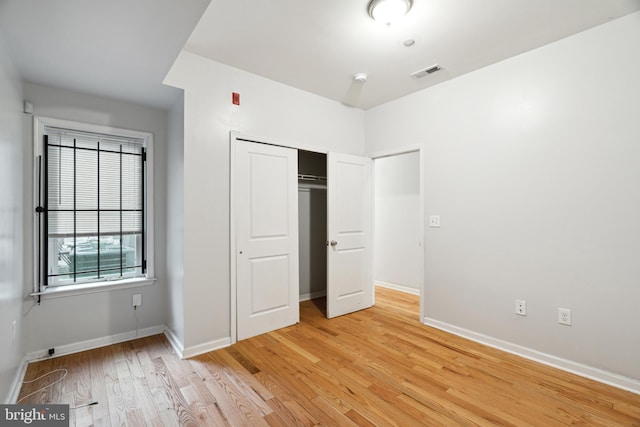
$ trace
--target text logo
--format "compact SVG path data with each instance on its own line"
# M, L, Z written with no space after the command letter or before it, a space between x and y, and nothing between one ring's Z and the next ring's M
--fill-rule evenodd
M62 404L40 405L21 405L15 404L13 405L0 405L0 426L36 426L59 427L69 427L69 405Z

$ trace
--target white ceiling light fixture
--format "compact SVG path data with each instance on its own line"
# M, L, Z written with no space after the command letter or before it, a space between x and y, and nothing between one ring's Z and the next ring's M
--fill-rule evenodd
M368 7L368 14L376 21L384 24L389 25L401 18L409 11L412 5L412 0L371 0L371 1Z
M366 73L358 73L353 76L353 80L358 83L363 83L367 81L367 77L368 77Z

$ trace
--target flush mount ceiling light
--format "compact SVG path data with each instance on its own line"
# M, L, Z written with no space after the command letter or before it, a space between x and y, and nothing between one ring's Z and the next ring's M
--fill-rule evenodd
M365 73L358 73L353 76L353 80L358 83L362 83L366 82L367 78L367 74Z
M372 0L368 7L368 14L376 21L388 25L402 17L408 12L412 5L412 0Z

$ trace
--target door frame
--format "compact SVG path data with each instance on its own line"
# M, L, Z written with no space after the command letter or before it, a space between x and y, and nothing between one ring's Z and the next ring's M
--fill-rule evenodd
M229 132L230 153L229 176L230 181L229 202L229 218L230 232L229 236L230 294L230 343L233 344L237 342L237 272L236 221L235 217L236 211L236 180L235 176L236 170L236 141L240 140L250 142L308 151L325 154L327 154L329 150L316 147L293 143L261 137L250 136L236 131Z
M376 196L375 198L375 179L376 171L375 160L387 157L391 157L415 152L419 152L419 219L419 227L421 262L419 268L419 293L420 323L424 323L425 315L424 299L425 285L424 281L426 264L425 251L425 234L426 226L425 219L424 172L424 148L423 144L415 144L378 151L365 154L373 160L373 179L374 183L373 208L375 213ZM375 254L376 245L375 238L375 234L376 227L374 214L373 225L372 248ZM375 277L372 284L375 288ZM375 291L374 293L374 305L375 303Z

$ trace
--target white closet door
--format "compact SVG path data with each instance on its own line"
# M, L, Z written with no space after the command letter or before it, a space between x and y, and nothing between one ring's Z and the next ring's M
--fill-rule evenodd
M328 153L328 238L330 243L327 247L328 255L327 317L331 318L373 306L372 251L372 159L336 153Z
M241 340L299 322L298 227L297 150L243 141L236 141L236 196L237 322L237 338Z

